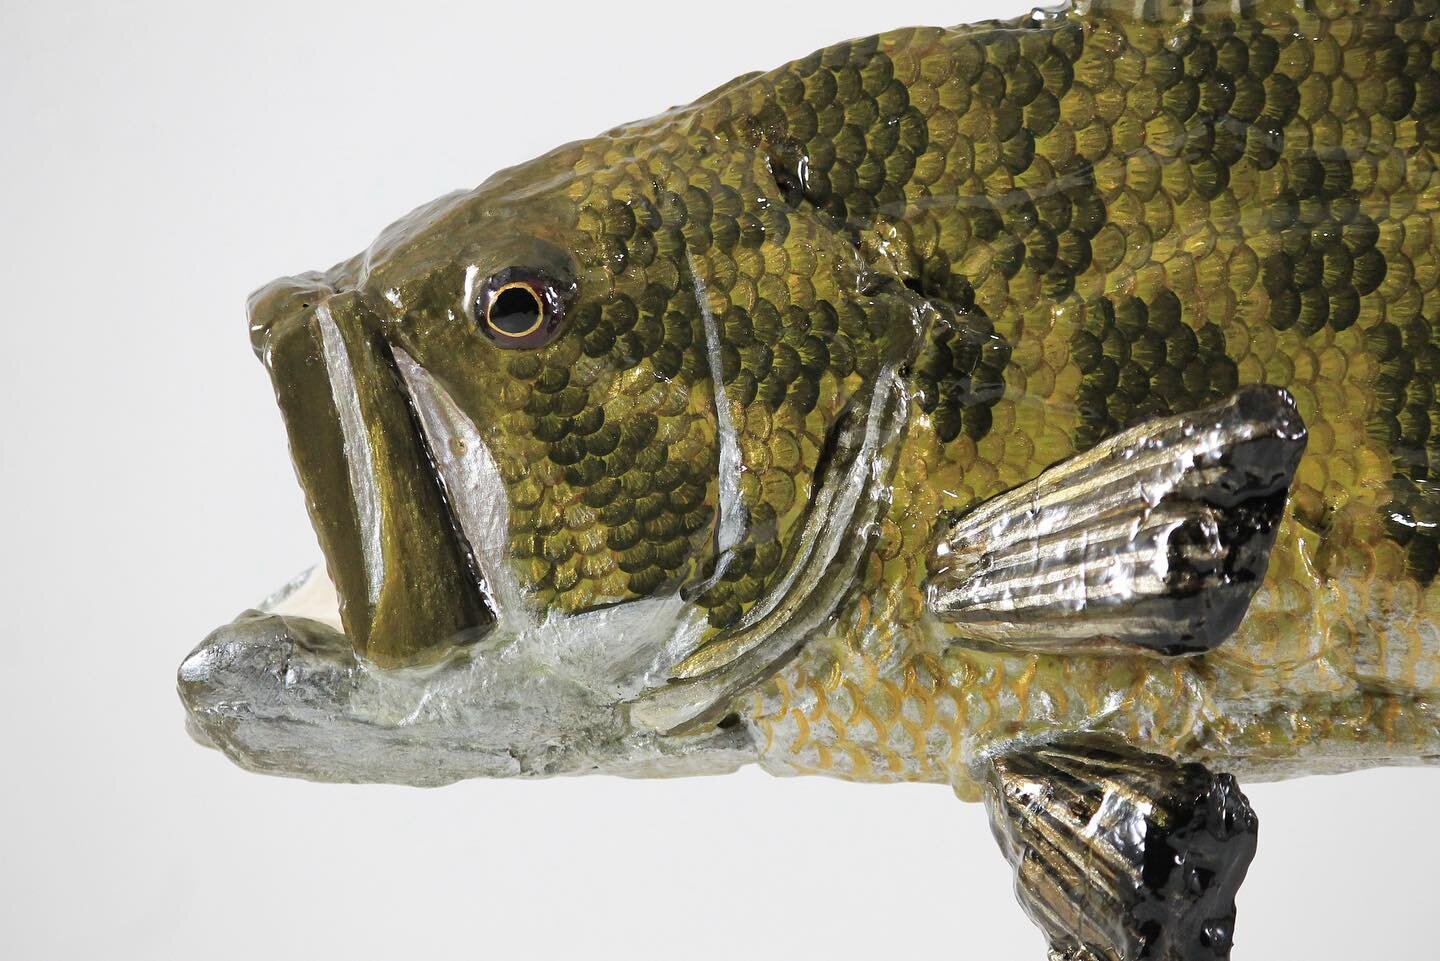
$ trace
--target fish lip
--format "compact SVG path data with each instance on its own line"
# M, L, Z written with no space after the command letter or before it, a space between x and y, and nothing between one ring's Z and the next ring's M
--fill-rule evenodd
M201 747L209 749L220 750L219 745L212 739L203 726L188 709L185 720L185 731L192 741Z
M252 768L241 745L244 726L276 721L293 723L306 717L323 717L347 699L360 663L344 633L318 620L253 608L212 632L183 659L176 672L177 693L186 711L186 731L197 744L218 750Z
M516 759L501 746L467 740L464 727L448 732L443 712L423 717L425 702L435 690L431 679L463 677L469 659L457 650L434 665L378 671L356 656L343 632L307 617L250 609L211 633L182 662L176 675L177 691L186 712L186 731L201 746L213 748L247 771L319 781L361 783L382 781L429 787L477 776L512 776L522 773Z
M445 493L437 459L416 421L414 400L397 371L390 340L389 318L351 278L329 278L314 284L279 280L252 298L251 331L263 331L263 362L270 375L311 522L340 600L345 629L359 655L383 668L429 662L445 650L474 643L488 634L498 615L453 505Z

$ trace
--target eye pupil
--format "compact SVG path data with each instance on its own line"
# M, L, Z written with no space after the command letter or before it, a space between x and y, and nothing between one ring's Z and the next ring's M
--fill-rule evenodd
M543 305L535 292L526 284L513 284L497 292L489 307L486 318L489 325L498 332L513 337L523 336L532 333L539 327L544 315Z

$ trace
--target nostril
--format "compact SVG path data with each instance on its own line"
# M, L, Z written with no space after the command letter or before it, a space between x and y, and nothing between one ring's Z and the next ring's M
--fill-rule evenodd
M247 302L247 312L252 349L263 359L272 329L290 319L303 322L313 308L333 295L335 289L323 279L323 275L314 272L277 279L252 293Z

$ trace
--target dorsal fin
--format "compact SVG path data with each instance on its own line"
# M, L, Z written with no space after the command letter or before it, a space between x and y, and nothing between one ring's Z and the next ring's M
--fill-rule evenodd
M1189 23L1198 17L1213 20L1229 17L1239 18L1261 15L1270 10L1292 14L1309 12L1313 5L1309 0L1074 0L1073 9L1077 14L1087 17L1106 17L1118 20L1132 20L1151 23Z

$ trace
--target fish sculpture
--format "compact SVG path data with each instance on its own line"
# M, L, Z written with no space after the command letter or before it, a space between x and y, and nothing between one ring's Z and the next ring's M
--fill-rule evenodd
M752 762L773 773L948 784L961 799L985 802L1024 907L1066 961L1226 958L1233 938L1234 898L1256 846L1257 821L1237 782L1437 761L1440 749L1440 0L1091 0L1006 21L881 33L739 78L690 104L564 147L416 210L338 267L275 281L250 298L249 334L272 380L325 564L209 636L178 669L191 734L248 769L320 780L440 784L477 776L718 774Z

